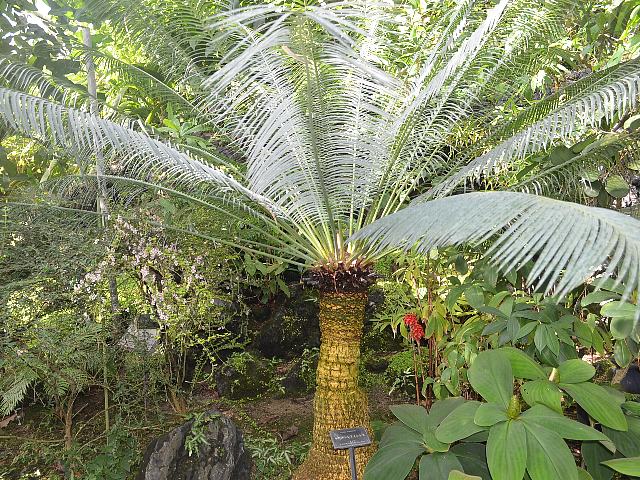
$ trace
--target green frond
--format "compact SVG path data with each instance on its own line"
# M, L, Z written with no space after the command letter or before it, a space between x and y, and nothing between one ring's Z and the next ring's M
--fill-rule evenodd
M640 92L640 60L634 59L603 72L589 76L563 89L553 96L527 109L499 133L502 138L508 132L509 137L500 140L498 144L463 167L434 188L430 194L434 196L442 196L450 192L468 179L478 178L482 175L492 175L507 167L509 163L546 148L554 141L574 139L585 132L587 127L595 127L603 121L613 122L615 115L622 116L637 106Z
M593 179L589 178L594 170L598 172L607 172L619 166L624 166L638 161L637 154L640 148L640 132L609 134L600 139L596 140L580 152L559 163L553 164L545 163L531 173L526 175L514 184L509 190L520 191L542 195L566 198L570 196L583 200L585 199L584 191Z
M351 238L351 242L363 242L377 251L417 248L420 252L427 252L431 249L465 243L479 244L488 241L493 242L488 254L503 271L519 269L530 261L534 261L528 280L560 298L585 281L602 266L606 266L606 275L610 275L623 284L627 295L640 288L640 221L614 211L561 201L524 193L508 192L477 192L438 199L414 205L381 219L366 227Z
M89 113L67 108L55 103L8 89L0 88L0 119L5 125L19 133L59 147L80 162L90 162L96 153L100 153L107 160L112 172L125 173L129 177L152 180L157 184L197 191L202 195L221 199L232 195L261 206L274 215L280 213L279 209L268 199L251 191L220 169L203 162L170 145L150 137L144 132L100 118Z

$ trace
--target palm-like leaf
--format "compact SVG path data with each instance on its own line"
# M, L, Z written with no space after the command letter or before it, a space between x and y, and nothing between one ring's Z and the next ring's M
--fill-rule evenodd
M423 253L433 248L470 242L480 243L490 240L494 242L488 253L495 258L499 266L506 271L518 268L533 259L534 264L529 275L529 281L546 287L547 292L553 291L559 298L585 281L605 264L608 274L616 273L618 281L624 283L628 295L640 287L640 222L630 217L611 210L585 206L524 193L508 192L475 192L416 204L367 226L353 237L353 241L365 241L378 250L393 248L410 248L416 245Z
M396 54L391 36L397 32L394 6L367 2L340 2L291 8L268 4L228 10L206 0L160 6L152 1L111 0L95 5L94 15L118 21L117 36L135 43L154 42L150 55L166 80L161 82L144 71L104 55L85 51L141 88L146 88L228 134L247 162L246 175L228 174L224 158L214 152L205 155L163 142L131 123L123 125L9 89L0 89L0 119L19 132L62 147L69 155L88 158L99 153L107 159L110 182L129 193L161 191L213 209L240 207L259 219L269 239L282 234L277 249L290 245L292 257L310 267L333 264L337 261L367 263L375 254L359 239L345 247L343 239L404 206L417 189L437 185L431 195L448 193L472 174L492 175L531 153L547 148L552 141L570 139L603 119L628 110L636 104L640 69L636 61L597 73L532 106L500 129L489 128L493 103L520 90L509 78L533 73L539 66L539 46L560 36L566 12L575 6L574 0L552 0L543 5L531 0L504 0L485 13L471 2L463 1L433 28L435 38L418 60L422 67L409 79L394 78L387 66ZM477 126L473 144L455 144L455 131L464 126ZM593 153L553 169L554 179L585 164ZM19 83L20 77L5 75L6 81L34 93L31 85L39 80ZM533 235L525 247L536 253L548 243L536 243ZM561 292L577 278L577 273L559 285ZM541 178L525 178L531 186ZM569 256L556 263L566 267ZM436 177L447 178L438 185Z

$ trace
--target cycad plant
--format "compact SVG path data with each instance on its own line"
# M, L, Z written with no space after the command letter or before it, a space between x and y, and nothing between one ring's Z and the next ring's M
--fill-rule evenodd
M312 449L295 478L337 480L350 478L346 456L332 449L328 430L369 424L366 397L358 387L358 364L367 290L373 280L372 265L386 250L418 244L421 251L444 245L495 240L491 252L505 270L534 261L530 280L561 297L603 265L632 291L640 281L640 223L622 214L538 196L566 171L581 168L599 155L598 148L524 177L517 192L465 192L503 186L528 156L577 139L617 120L636 106L640 84L640 60L630 60L577 81L538 102L526 103L519 79L534 75L555 52L548 46L563 34L564 20L577 6L573 0L501 0L487 9L482 1L459 0L445 17L431 25L412 62L416 68L398 66L405 28L400 10L392 4L357 1L298 5L270 4L223 7L205 1L174 2L101 0L87 10L94 16L110 20L119 41L140 45L161 76L96 51L84 50L100 67L172 105L174 113L197 119L242 158L245 168L236 168L224 155L197 145L171 144L139 125L113 113L107 97L100 116L68 103L80 101L81 93L69 95L64 83L6 58L1 62L0 119L7 128L50 144L78 160L84 173L65 182L91 182L89 167L97 155L105 160L109 188L175 197L211 211L227 213L230 222L243 223L250 217L254 236L220 240L251 253L305 268L319 291L321 344L317 378ZM362 468L372 453L372 448L358 449L358 465ZM631 145L636 139L622 132L616 139L621 149Z

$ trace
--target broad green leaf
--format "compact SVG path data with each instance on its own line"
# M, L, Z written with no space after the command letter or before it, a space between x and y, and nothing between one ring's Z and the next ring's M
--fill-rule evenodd
M590 293L583 297L581 301L582 307L597 303L598 304L605 301L619 299L620 295L616 293L602 290L598 290Z
M562 408L561 404L562 398L562 394L557 385L546 379L542 379L524 383L521 388L521 393L524 400L528 405L533 406L536 404L542 404L558 412L562 412Z
M573 384L560 383L559 387L565 391L595 420L604 425L616 430L627 430L627 422L623 413L620 407L621 403L610 394L602 387L589 382Z
M490 430L489 437L487 443L487 457L489 469L493 480L520 480L523 478L527 462L527 449L525 428L522 422L518 420L511 420L494 425Z
M477 476L467 474L458 470L452 470L449 475L448 480L482 480L482 478Z
M573 480L578 480L578 473L574 458L564 440L556 433L537 424L530 422L525 423L527 452L527 460L526 464L527 470L532 480L548 480L552 479Z
M441 442L437 439L436 434L436 426L430 424L423 433L423 441L427 448L431 452L448 452L450 445L447 443Z
M452 470L463 470L462 466L454 454L449 452L444 453L435 453L423 456L420 461L419 466L419 480L448 480L449 474Z
M614 358L617 364L624 368L630 364L633 359L633 356L629 348L625 339L617 341L614 346L613 355L614 353Z
M614 473L611 469L604 467L600 462L613 458L613 454L606 449L600 442L591 441L581 443L581 454L588 471L592 476L594 480L611 480Z
M615 339L625 339L632 335L635 323L635 319L627 317L621 316L619 317L615 316L611 318L610 324L610 328L611 336Z
M608 440L607 436L593 428L568 418L561 414L541 404L534 406L519 416L526 425L533 424L545 428L554 432L563 438L575 440Z
M636 477L640 476L640 456L636 456L638 457L625 458L609 460L601 463L622 474L631 476Z
M625 456L630 457L640 456L640 418L632 416L628 416L626 419L628 423L628 431L619 431L604 427L603 431L611 440L614 444L617 450Z
M527 323L526 323L520 328L515 337L516 340L520 339L530 334L538 326L538 322L532 321Z
M591 348L593 344L593 336L592 329L584 322L580 320L575 320L573 327L573 331L581 345L587 348Z
M484 430L484 428L480 427L474 423L474 417L476 411L480 405L480 402L474 401L470 401L461 405L447 416L441 423L436 430L436 438L440 441L449 444Z
M634 305L626 302L620 301L613 301L609 302L602 306L601 311L601 315L609 317L621 317L633 319L635 318L638 308Z
M462 275L466 275L468 272L468 266L466 261L463 255L457 255L454 262L455 267L458 272Z
M623 124L624 129L632 131L636 129L640 128L640 115L634 115L625 120L624 125Z
M513 375L517 378L529 379L532 380L546 378L545 370L532 358L522 350L512 347L504 347L498 350L506 355L511 365Z
M471 307L476 308L480 307L484 305L484 293L481 287L473 285L465 290L464 294L467 301Z
M512 395L513 383L513 377L510 363L506 355L499 351L483 351L476 358L468 371L468 379L474 390L489 402L498 404L507 408Z
M592 365L584 361L577 359L572 360L568 360L560 364L558 368L558 379L560 383L582 383L588 381L595 375L596 371Z
M625 179L620 175L611 175L606 181L605 185L605 189L612 197L617 198L622 198L626 196L629 192L629 186Z
M423 433L425 430L428 423L428 414L426 409L421 406L409 404L405 404L403 405L394 405L390 407L393 414L406 426L418 432Z
M378 450L367 464L364 473L364 480L376 480L405 479L413 468L416 458L426 450L419 445L414 445L392 444Z
M422 435L414 430L399 422L395 422L395 423L386 428L380 443L380 447L388 445L401 443L402 444L413 444L422 446Z
M497 423L508 420L505 408L499 405L492 403L486 403L480 405L476 411L474 418L474 424L484 427L489 427L494 425Z
M626 401L622 406L624 410L635 416L640 416L640 402L634 401Z
M486 456L486 449L484 444L476 443L461 443L452 447L451 452L454 453L462 465L465 472L483 478L481 479L490 480L490 474L488 468Z
M428 422L432 425L437 426L452 412L467 401L462 397L450 397L445 399L437 401L432 405L428 413Z

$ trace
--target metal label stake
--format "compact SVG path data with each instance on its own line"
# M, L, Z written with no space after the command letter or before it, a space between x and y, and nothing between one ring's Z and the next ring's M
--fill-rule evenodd
M352 428L337 430L333 430L329 432L334 449L339 450L349 450L349 457L351 474L352 480L357 480L357 473L355 455L355 449L361 447L366 446L371 444L371 440L365 428L361 427L355 427L357 428Z

